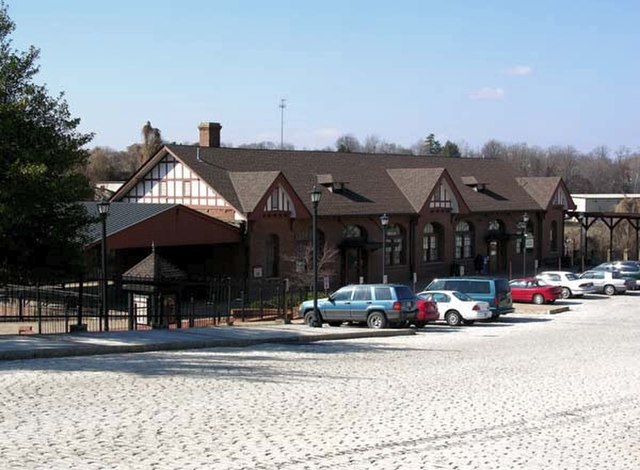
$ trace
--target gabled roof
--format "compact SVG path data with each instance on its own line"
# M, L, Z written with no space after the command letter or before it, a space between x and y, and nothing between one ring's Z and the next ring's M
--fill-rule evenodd
M261 171L257 172L230 172L229 176L240 203L240 207L244 213L248 213L252 212L265 193L273 183L280 173L279 171Z
M395 183L398 188L405 196L417 213L421 210L429 196L445 171L444 168L419 168L417 169L389 169L387 171Z
M152 253L123 274L124 279L141 279L158 281L161 280L183 280L187 278L187 274L183 271L156 253L155 248Z
M517 180L520 185L535 199L542 208L546 210L551 202L559 186L565 190L567 197L567 201L570 207L575 207L571 199L571 195L562 181L561 177L553 176L555 177L518 177Z
M317 186L323 195L318 208L319 215L378 215L382 213L399 214L416 214L420 198L434 182L435 176L445 168L464 204L473 212L524 210L534 211L542 209L541 205L519 184L509 164L501 160L379 154L345 153L325 151L297 151L202 147L187 145L166 145L153 158L140 168L116 195L115 200L122 196L168 152L186 165L225 199L231 206L244 213L255 210L260 191L266 191L275 178L274 174L281 173L310 212L312 207L308 194L312 187L318 184L317 176L330 174L350 183L342 190L332 192L323 186ZM464 185L470 176L489 184L488 189L478 190ZM419 188L422 177L426 188Z
M133 204L118 202L112 202L109 208L107 228L107 237L119 232L173 208L177 206L176 204ZM82 202L89 216L93 217L97 220L86 228L86 233L90 244L100 241L102 236L102 224L100 220L96 202Z

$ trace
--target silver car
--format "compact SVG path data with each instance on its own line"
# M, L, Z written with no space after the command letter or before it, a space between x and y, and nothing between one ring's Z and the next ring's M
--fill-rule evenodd
M619 271L603 271L589 270L591 271L586 271L579 276L580 279L591 281L594 284L595 292L599 293L603 293L607 295L613 295L617 293L623 294L628 290L632 290L635 286L635 281L630 278L625 278Z
M537 278L544 280L548 284L562 287L562 298L566 299L570 297L576 297L595 292L594 284L591 280L581 279L575 273L568 271L546 271L538 274Z

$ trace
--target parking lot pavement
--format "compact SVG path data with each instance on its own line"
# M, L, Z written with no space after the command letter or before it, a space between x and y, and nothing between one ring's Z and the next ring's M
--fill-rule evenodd
M640 469L640 306L637 295L587 298L561 315L508 315L497 323L478 323L469 327L431 326L411 336L330 341L306 344L266 344L249 347L0 362L0 436L0 468L155 469L512 469Z

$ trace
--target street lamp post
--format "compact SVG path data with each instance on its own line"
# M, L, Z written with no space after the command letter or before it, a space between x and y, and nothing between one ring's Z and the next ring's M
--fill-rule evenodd
M389 223L389 216L385 213L380 216L380 221L382 229L382 283L386 283L385 273L386 257L386 230Z
M518 227L522 233L522 247L521 245L523 256L523 278L526 277L526 250L527 228L529 217L526 211L522 216L521 222L518 222Z
M110 203L107 201L102 201L97 204L97 206L102 225L101 252L101 310L100 314L102 319L103 319L104 331L109 331L107 295L107 275L106 271L107 261L106 262L107 254L107 237L106 222L110 207Z
M310 194L313 209L312 218L312 241L313 257L312 255L313 263L313 306L314 316L311 326L316 327L322 327L321 318L318 309L318 296L317 292L318 274L318 261L317 232L317 211L321 196L321 192L314 186Z

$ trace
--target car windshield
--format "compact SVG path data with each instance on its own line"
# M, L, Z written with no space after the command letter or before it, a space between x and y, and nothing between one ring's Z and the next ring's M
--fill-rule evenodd
M566 276L567 280L575 280L579 278L574 274L572 273L567 273Z
M535 285L542 286L550 286L550 284L543 279L536 279L536 280L531 282L531 286L537 286Z
M457 298L462 301L473 301L473 299L467 295L461 292L455 291L451 294Z

